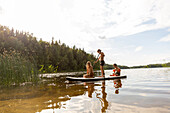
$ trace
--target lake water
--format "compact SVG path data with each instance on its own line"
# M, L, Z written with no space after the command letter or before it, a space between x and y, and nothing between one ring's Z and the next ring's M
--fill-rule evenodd
M109 113L170 113L170 68L154 68L150 69L122 69L122 75L127 75L127 79L116 80L102 81L85 83L79 82L74 82L70 83L64 79L67 76L80 76L75 73L57 74L49 74L43 75L44 77L37 85L33 85L29 83L21 85L20 87L14 86L9 88L5 87L1 87L0 92L0 113L81 113L100 113L104 112ZM107 77L112 73L112 70L105 71ZM100 71L95 74L100 76Z

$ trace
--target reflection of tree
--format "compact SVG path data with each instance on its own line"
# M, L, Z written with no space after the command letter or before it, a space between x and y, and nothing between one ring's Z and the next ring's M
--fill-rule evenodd
M92 94L93 94L95 90L95 86L101 86L98 84L92 83L78 84L72 83L74 84L65 84L65 78L59 78L61 79L55 78L57 79L49 79L44 82L38 84L34 86L30 85L26 85L21 87L13 87L9 88L1 89L0 102L2 106L12 106L11 109L4 109L3 107L3 112L16 112L18 111L14 111L18 109L24 111L22 112L26 112L23 110L31 110L28 112L40 112L45 109L59 109L65 107L64 103L62 102L65 102L71 99L71 97L77 96L85 94L85 92L88 92L88 97L91 98L92 98ZM105 80L104 82L103 80L101 88L101 92L98 93L100 94L96 94L96 97L100 100L101 104L101 112L106 112L106 111L108 107L108 102L106 98L107 96L105 84ZM114 85L115 88L120 88L121 86L121 80L116 80ZM88 85L86 89L84 85ZM2 108L0 106L0 112ZM9 110L10 111L5 111L5 110ZM19 102L17 101L20 100Z
M120 79L112 81L114 82L114 87L116 88L115 93L115 94L119 94L119 88L123 87L122 86L121 80Z
M71 97L76 96L82 95L88 90L82 84L80 85L75 84L71 86L67 87L67 84L63 84L63 81L64 83L65 79L56 79L54 83L53 79L47 79L49 80L45 82L37 85L35 86L27 85L20 87L12 87L1 89L2 92L0 96L0 102L2 106L11 106L11 109L0 108L0 113L2 109L4 113L5 112L19 112L16 110L21 110L24 112L29 112L27 111L25 110L31 110L29 111L31 113L40 112L45 109L55 109L62 108L64 107L62 103L71 99Z
M106 112L108 105L108 101L106 99L107 93L105 91L105 81L102 82L102 88L101 86L102 92L102 98L100 97L96 97L99 98L100 102L101 102L101 106L102 106L101 112Z

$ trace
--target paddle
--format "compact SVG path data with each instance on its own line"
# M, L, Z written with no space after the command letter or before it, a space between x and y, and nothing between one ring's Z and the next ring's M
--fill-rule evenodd
M93 66L93 68L96 63L94 61ZM97 59L98 59L100 54L98 54Z

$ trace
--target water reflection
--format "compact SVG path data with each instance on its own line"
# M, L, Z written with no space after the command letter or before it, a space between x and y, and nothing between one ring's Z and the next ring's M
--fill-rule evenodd
M105 90L106 89L105 82L106 81L102 81L101 84L101 90L100 91L102 92L98 93L94 93L96 94L96 99L97 97L101 104L101 112L103 113L104 111L105 113L108 107L108 102L106 98L107 94ZM92 98L92 94L93 94L95 90L94 85L95 87L95 83L86 83L85 81L84 85L87 86L88 86L88 97L91 98ZM102 95L102 97L99 96Z
M84 85L87 86L88 86L88 97L91 98L92 98L92 95L95 89L94 88L95 84L93 82L89 83L85 82Z
M113 81L114 83L115 90L115 94L119 94L119 88L123 87L122 86L122 83L120 79L115 80Z
M75 97L87 94L88 98L96 98L100 104L101 108L101 112L106 112L107 108L108 110L109 103L107 99L106 85L105 81L96 82L76 83L63 83L65 82L65 78L60 78L60 80L58 79L49 79L35 86L28 85L20 87L16 87L7 89L1 89L1 91L0 100L1 101L0 112L15 112L19 113L36 112L38 113L49 110L55 112L56 109L67 109L68 105L64 102L71 100L72 97ZM116 86L120 84L120 80L118 80L111 84L116 84L114 88L119 88ZM14 109L16 109L16 111L11 109L10 110L5 107L6 106L10 106ZM8 93L10 92L14 92L12 94ZM100 110L100 106L95 106L99 108ZM4 106L3 108L1 107ZM27 110L30 109L32 110Z
M6 88L0 87L0 113L42 113L46 113L75 112L73 113L85 112L89 113L90 112L94 113L107 112L121 112L119 113L128 112L134 113L137 112L149 112L162 113L162 112L166 113L170 112L170 95L169 97L170 91L170 69L137 69L135 70L122 70L123 75L128 74L128 79L115 80L83 83L81 82L73 83L69 83L65 82L65 76L58 77L52 78L46 78L41 80L38 84L34 85L29 84L24 86L17 87L15 86ZM106 75L110 75L108 74L112 71L106 71Z
M101 89L102 97L97 96L98 100L99 99L101 103L101 112L106 112L106 111L108 107L108 102L106 98L107 94L105 90L106 86L105 88L105 81L103 81L102 84L101 88L102 90Z

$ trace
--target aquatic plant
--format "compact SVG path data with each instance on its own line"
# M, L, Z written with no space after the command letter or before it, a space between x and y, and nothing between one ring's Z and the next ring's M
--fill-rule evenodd
M41 68L39 70L40 73L57 73L58 67L59 66L54 67L56 66L50 65L46 67L43 65L41 65Z
M28 60L25 56L23 56L19 53L15 51L9 51L11 52L4 51L3 54L0 54L0 85L6 85L19 84L25 82L36 82L38 79L38 71L36 65Z

